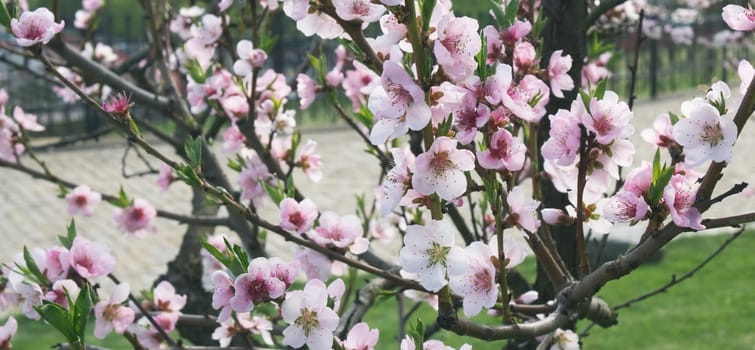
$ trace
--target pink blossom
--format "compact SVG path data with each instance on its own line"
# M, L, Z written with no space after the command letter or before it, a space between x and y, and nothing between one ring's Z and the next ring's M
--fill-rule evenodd
M55 303L67 309L69 309L70 306L68 302L69 298L75 301L78 296L80 289L74 281L69 279L65 279L63 280L59 280L53 283L51 290L46 293L44 299L51 302Z
M345 78L342 83L345 95L352 101L352 109L356 111L367 102L366 96L369 96L375 88L380 85L381 81L380 77L363 64L357 61L353 61L354 69L346 71Z
M17 321L10 315L6 322L0 329L0 349L12 349L11 342L11 338L16 334L17 328Z
M461 195L466 191L467 184L464 172L474 170L474 154L468 150L456 149L457 141L447 137L437 137L427 151L417 156L415 165L416 169L412 179L413 188L423 195L430 195L436 192L442 199L452 200Z
M322 13L318 10L311 8L309 4L308 0L285 0L283 6L284 13L295 21L296 21L297 29L306 36L311 36L315 34L324 39L332 39L342 34L344 29L331 17Z
M16 122L18 126L25 130L38 132L45 130L44 126L40 125L37 121L37 115L24 113L23 109L19 106L15 106L13 112L13 118Z
M493 307L497 299L498 290L495 276L496 274L495 267L492 262L490 252L487 246L481 242L474 242L464 249L464 255L466 264L459 266L449 266L449 276L450 280L449 284L453 291L458 294L463 298L463 308L465 316L472 317L476 315L480 312L482 307L489 308Z
M669 147L676 144L673 134L673 126L668 113L664 113L657 116L653 124L652 128L642 130L641 136L643 140L658 147Z
M281 218L281 228L290 232L296 232L301 234L311 229L314 222L318 215L318 210L314 202L309 199L305 199L297 203L294 199L286 198L280 202Z
M352 327L342 345L345 350L372 350L376 347L379 337L379 329L370 329L368 324L364 322L360 322Z
M548 350L579 350L580 348L579 339L578 335L571 330L563 330L559 328L553 333L553 343Z
M114 257L111 255L109 247L103 243L97 242L92 242L78 235L74 240L70 250L70 266L82 277L88 279L104 276L112 272L116 262Z
M82 8L85 10L92 12L99 10L102 6L104 2L104 0L82 0Z
M290 325L283 331L283 345L299 348L305 345L312 349L330 349L333 341L333 333L338 325L339 319L338 315L327 306L328 296L325 284L321 280L314 279L307 282L302 291L289 292L281 306L281 313L284 321Z
M752 80L755 75L755 68L746 60L741 60L738 65L738 75L741 81L739 92L743 96L745 95L748 88Z
M297 82L297 94L300 100L300 109L304 110L308 108L314 101L316 97L317 85L309 76L305 74L299 73L296 80Z
M567 225L573 222L573 218L569 217L563 210L554 208L545 208L541 210L541 214L543 221L550 225L558 226L561 225Z
M336 213L328 211L323 213L319 219L319 225L314 231L309 234L309 238L322 246L332 245L338 248L349 248L353 254L360 254L366 251L369 243L363 236L363 229L360 221L355 215L346 215L340 218Z
M220 12L224 12L233 4L233 0L220 0L220 1L218 4L218 9Z
M512 47L517 42L523 38L531 32L532 27L530 22L526 19L522 21L518 19L515 19L513 24L509 27L503 30L501 34L501 38L504 43L507 47Z
M21 310L27 318L34 320L39 320L41 317L35 308L42 305L43 292L38 283L22 281L14 285L14 289L18 292L22 301Z
M245 77L251 74L253 69L262 67L267 59L267 53L263 50L254 47L252 42L248 40L242 40L237 43L236 49L239 59L234 62L233 68L235 73L240 76Z
M193 25L191 28L191 35L205 45L210 45L215 43L220 37L223 31L222 22L221 18L212 14L205 14L201 20L201 25Z
M403 68L393 61L384 61L383 72L381 79L382 84L376 87L372 92L368 101L368 107L374 114L377 120L370 134L370 141L376 145L384 143L390 138L395 138L404 134L409 130L420 130L426 126L431 117L430 107L426 104L424 93Z
M157 183L163 192L167 191L169 187L173 182L177 180L173 173L171 166L163 162L160 167L159 174L157 179Z
M472 93L466 93L454 114L454 122L457 129L456 137L459 142L463 145L469 144L473 141L478 129L485 125L490 118L490 108L484 104L478 104L476 96Z
M572 66L572 58L569 54L564 55L562 50L556 50L551 55L548 66L548 76L552 94L559 98L564 98L563 91L569 91L575 88L574 81L568 73Z
M644 219L649 210L649 207L642 196L638 196L631 192L627 191L620 191L615 195L607 199L604 208L604 215L607 220L615 223L620 222L631 221L635 222Z
M55 282L67 276L70 269L70 259L69 252L66 248L59 246L46 249L45 260L45 275L51 282Z
M392 148L391 152L395 165L388 173L383 183L383 196L380 208L380 212L381 216L385 216L398 206L401 199L407 191L411 184L409 172L414 166L415 158L412 152L406 147L402 148Z
M673 175L668 185L664 188L663 195L664 203L668 209L674 223L680 227L687 227L696 230L702 230L706 228L701 224L702 220L702 216L698 209L693 206L699 186L699 184L681 175Z
M505 107L509 109L515 116L527 122L536 123L545 115L545 107L549 100L550 92L548 86L541 80L532 75L526 75L517 85L508 87L505 91L507 92L501 95L501 101ZM536 101L534 105L531 104Z
M81 214L85 216L91 216L95 208L101 201L101 194L91 190L87 185L79 185L71 192L67 194L65 198L68 204L68 213L73 216Z
M581 76L582 86L586 88L588 87L597 85L601 80L609 78L612 74L606 66L609 61L611 56L611 52L606 52L597 59L591 61L584 65L582 69Z
M105 112L111 113L121 117L125 117L129 115L129 109L134 105L130 102L130 98L123 92L122 92L110 97L108 102L103 103L102 107Z
M222 153L226 155L238 152L245 144L246 140L244 136L238 127L235 122L232 122L230 127L224 131L223 136L223 144L221 149Z
M437 25L438 39L434 42L433 51L439 64L445 73L450 77L453 82L462 82L472 75L477 67L477 63L475 57L481 48L481 41L477 32L479 25L476 20L468 17L455 17L450 14L443 17Z
M260 183L260 181L268 181L272 176L263 162L258 157L255 152L253 155L246 160L246 164L240 173L238 179L238 183L242 190L240 200L245 201L252 199L252 200L257 201L261 200L266 194L265 190Z
M649 162L643 161L640 166L631 170L627 175L624 183L623 190L628 191L638 196L643 196L648 191L652 181L652 166Z
M153 308L159 311L173 313L178 313L186 305L187 296L176 294L175 287L169 282L163 279L153 290Z
M248 115L250 108L247 98L243 94L236 93L228 94L228 93L221 97L219 101L222 108L225 113L232 119L244 118Z
M528 200L521 186L515 186L509 193L507 197L507 202L509 206L509 218L507 219L529 233L535 233L540 226L540 222L537 214L537 210L540 205L539 201L529 198Z
M294 161L304 172L309 178L312 181L316 183L322 179L321 158L319 154L315 153L316 151L317 143L312 140L307 140L307 142L300 145L297 149Z
M454 244L455 231L454 233L449 224L443 221L432 220L426 225L411 225L407 227L407 232L404 238L404 246L400 251L400 264L403 270L409 273L416 273L421 285L429 291L436 292L448 283L446 276L446 269L450 266L465 266L463 250Z
M295 281L299 274L300 270L300 263L296 260L287 263L276 257L273 257L268 260L268 265L270 269L270 275L282 281L285 285L287 290Z
M723 19L732 30L745 31L752 31L755 27L755 12L751 7L745 8L741 6L733 4L730 4L723 7L722 14Z
M487 121L486 113L490 111L486 105L484 109L478 111L482 106L478 106L476 96L465 97L471 93L466 88L444 81L438 86L432 86L430 91L432 120L433 125L435 126L442 122L447 118L449 114L454 113L454 121L458 131L457 137L464 145L472 141L464 142L473 137L479 126L475 125ZM463 104L466 108L464 112L460 112ZM460 113L464 113L463 117ZM466 135L458 135L462 133Z
M355 20L363 22L365 26L370 23L377 21L385 11L385 7L378 4L376 4L369 0L333 0L333 5L335 8L336 13L342 20L351 21Z
M232 309L230 303L231 298L234 296L235 292L233 279L224 271L218 270L213 273L211 277L213 285L212 307L217 310L220 310L217 321L222 323L229 319L231 314Z
M331 275L331 268L332 262L328 257L318 252L308 248L297 247L294 248L293 259L299 262L308 280L316 279L327 280Z
M483 168L490 169L506 169L512 171L517 171L522 169L526 155L526 147L518 138L514 138L507 129L500 129L491 135L488 147L485 151L478 151L477 160Z
M146 200L137 198L133 202L129 207L121 209L116 209L113 216L113 220L121 232L133 235L137 238L143 238L149 233L153 233L157 230L154 221L157 214L156 209L149 204Z
M147 349L159 349L163 347L164 340L161 334L151 323L146 317L141 317L132 328L140 345ZM152 317L159 327L169 333L174 330L179 317L179 313L160 313Z
M18 19L13 18L10 23L12 32L16 36L17 44L24 47L32 46L40 43L46 44L58 33L64 28L65 22L55 23L55 17L53 13L46 8L42 7L32 12L24 11Z
M234 311L241 313L251 311L255 305L271 300L279 298L285 291L286 286L282 281L271 275L267 258L260 257L252 260L249 264L247 272L240 275L236 278L234 286L235 294L230 300L230 304Z
M113 330L118 334L122 334L134 322L135 316L135 311L122 304L128 300L129 292L129 287L128 283L122 283L115 286L107 300L103 300L97 303L94 308L95 322L95 328L94 333L97 338L102 339Z
M596 135L596 141L604 145L608 145L619 139L626 139L634 133L634 128L631 124L633 115L627 104L623 101L619 101L618 95L612 91L606 91L602 100L592 99L589 105L589 114L582 114L581 120L587 131Z
M556 114L549 116L551 127L549 132L550 136L542 146L542 152L543 158L550 160L561 166L568 166L574 163L579 151L581 144L581 133L579 119L573 112L562 109L559 109ZM572 105L573 108L577 103L582 103L576 100Z
M538 59L535 50L534 46L530 43L526 41L520 41L515 44L513 52L513 58L514 68L516 72L528 73L530 69L538 64Z
M6 89L2 88L0 88L0 106L4 106L8 103L9 97L9 96ZM4 107L3 110L4 112Z
M684 147L685 155L685 163L691 166L697 166L709 160L717 162L731 162L733 147L737 137L737 128L730 116L720 116L716 108L703 101L692 100L682 103L681 112L685 117L675 124L673 128L673 135L677 142Z

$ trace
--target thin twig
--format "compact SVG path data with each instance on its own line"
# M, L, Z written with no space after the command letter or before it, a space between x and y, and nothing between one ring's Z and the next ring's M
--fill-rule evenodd
M702 269L711 261L722 252L735 240L740 237L745 230L743 225L738 231L733 234L725 241L713 252L695 267L677 279L676 274L673 274L671 280L659 288L616 305L612 307L616 311L630 306L641 301L648 299L654 296L665 292L672 287L694 276L694 274Z
M171 347L176 347L177 344L157 322L151 314L147 312L133 294L129 292L128 298L141 313L145 317L146 317L151 324L160 334ZM111 273L107 277L111 280L116 284L122 283Z

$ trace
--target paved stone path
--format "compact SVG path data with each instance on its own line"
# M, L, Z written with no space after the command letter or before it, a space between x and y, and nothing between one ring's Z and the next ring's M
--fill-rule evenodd
M56 198L56 186L7 169L0 169L0 233L2 240L0 247L0 262L7 262L25 246L46 247L57 243L56 236L63 233L70 218L67 213L65 201ZM70 181L88 185L97 191L116 193L121 182L130 196L144 198L162 209L184 214L189 212L190 189L182 183L175 184L163 194L156 185L154 175L123 181L121 177L121 160L124 142L107 141L99 144L92 143L72 149L47 152L40 155L55 173ZM362 193L372 194L377 180L378 166L364 150L361 139L344 129L310 131L304 135L318 142L318 149L322 157L324 174L322 183L316 186L303 176L297 176L297 183L305 195L313 199L321 210L333 210L340 214L353 213L354 195ZM91 218L77 218L76 223L80 234L90 239L108 242L116 256L118 263L115 273L122 279L130 282L134 288L148 287L156 276L165 271L165 265L176 254L184 226L162 219L157 220L158 234L139 240L127 237L117 231L112 221L112 207L103 203ZM750 152L755 146L755 127L749 124L735 152L735 168L727 168L720 190L740 181L755 182ZM680 102L700 93L689 91L655 101L639 101L634 109L638 131L650 124L657 114L670 110L678 112ZM713 217L755 211L754 201L739 196L713 208L706 217ZM131 172L144 170L143 166L131 151L127 168ZM621 229L612 238L636 240L639 236L631 230ZM275 219L278 210L269 205L261 211L263 216ZM638 154L650 155L650 147L637 138ZM276 251L290 251L282 241L272 239L270 243ZM161 145L160 150L168 152L169 148ZM159 164L153 161L153 166L157 168Z

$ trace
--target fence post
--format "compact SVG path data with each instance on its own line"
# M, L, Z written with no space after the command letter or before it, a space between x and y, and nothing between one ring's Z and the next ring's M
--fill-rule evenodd
M658 44L657 40L652 39L654 40L650 40L650 65L649 69L650 91L650 95L653 100L657 97L657 85L658 65L659 61L658 54Z

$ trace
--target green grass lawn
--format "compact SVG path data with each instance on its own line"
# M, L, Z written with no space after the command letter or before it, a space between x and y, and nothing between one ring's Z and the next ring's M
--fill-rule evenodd
M755 349L755 301L751 287L755 281L755 233L749 231L733 243L726 250L692 278L672 288L667 292L619 311L619 325L608 329L593 328L590 335L583 339L584 349ZM672 274L682 275L694 267L720 245L727 236L683 238L668 245L661 263L645 265L632 275L606 285L599 295L613 305L655 289L669 281ZM19 331L12 341L15 349L43 349L63 341L63 337L41 323L29 321L19 315ZM373 327L379 327L381 334L380 349L397 349L396 337L398 326L395 299L390 298L381 302L369 311L365 319ZM435 337L456 348L466 342L473 344L476 350L501 348L506 342L486 343L440 331ZM113 335L99 342L89 332L92 344L105 346L114 349L129 349L128 343L120 337ZM409 322L420 316L427 325L434 321L434 312L428 307L422 306ZM529 260L522 271L531 275L533 264ZM479 321L490 323L495 321L487 316L478 316ZM588 323L583 321L577 326L581 330ZM410 300L404 308L412 307Z

